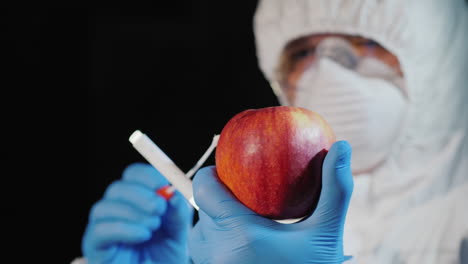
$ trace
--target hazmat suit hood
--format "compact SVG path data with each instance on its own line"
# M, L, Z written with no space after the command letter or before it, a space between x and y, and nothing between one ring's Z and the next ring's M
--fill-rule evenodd
M290 41L314 34L333 33L362 36L376 41L398 58L404 75L408 106L404 122L385 162L372 172L355 177L355 188L349 211L345 236L345 248L362 257L364 263L411 263L452 263L460 236L468 235L468 211L461 203L468 200L468 138L467 134L468 116L468 7L464 0L340 0L264 0L259 3L254 19L254 29L259 66L270 83L275 83L276 73L282 51ZM401 253L405 246L420 253ZM275 90L280 101L284 101L281 91ZM421 235L422 231L432 233L435 237ZM346 245L347 237L357 237ZM465 212L453 215L460 210Z

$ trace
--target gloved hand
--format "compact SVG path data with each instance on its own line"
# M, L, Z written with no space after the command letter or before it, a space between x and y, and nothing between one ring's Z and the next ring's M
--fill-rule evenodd
M193 220L193 211L180 193L176 192L172 198L168 201L156 194L155 190L167 185L166 179L155 169L150 165L139 163L128 166L124 171L122 179L111 184L106 191L102 200L98 201L91 210L88 224L82 242L83 253L89 264L104 263L185 263L189 262L187 247L188 232Z
M196 263L303 263L341 263L348 258L343 255L343 229L348 206L353 188L353 181L350 168L351 148L346 141L335 142L324 159L322 176L323 184L318 204L316 209L311 216L301 222L292 224L282 224L258 215L246 207L235 198L217 178L215 167L204 168L197 173L194 180L194 198L200 208L199 213L200 220L191 232L189 240L189 247L192 260Z

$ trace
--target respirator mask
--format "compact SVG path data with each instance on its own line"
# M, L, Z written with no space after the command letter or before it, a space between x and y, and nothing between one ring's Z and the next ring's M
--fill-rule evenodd
M316 48L316 60L301 76L296 85L296 95L294 101L287 104L298 107L303 107L318 113L328 122L334 131L338 140L347 140L353 148L353 153L351 165L354 173L365 172L377 166L387 156L400 129L407 103L404 93L403 80L394 69L377 59L370 57L360 57L355 54L352 47L345 39L331 37L322 41Z

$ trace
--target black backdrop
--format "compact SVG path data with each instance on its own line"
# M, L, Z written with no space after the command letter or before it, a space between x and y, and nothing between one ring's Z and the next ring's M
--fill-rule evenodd
M226 122L235 114L246 109L276 105L277 101L257 66L253 36L252 17L256 6L254 2L248 4L230 3L221 4L214 1L195 1L186 3L161 7L157 6L148 10L138 9L102 10L94 11L89 18L88 111L88 171L86 177L86 193L80 206L80 218L76 223L77 232L70 244L76 254L87 214L91 205L98 200L109 183L119 178L123 168L134 161L144 161L128 142L128 136L137 128L148 134L185 172L191 168L211 142L213 135L220 132ZM213 155L206 165L214 164Z
M20 148L20 152L9 152L7 160L14 170L3 177L2 214L9 246L17 250L7 251L19 259L30 257L50 263L69 263L72 259L81 255L81 240L91 206L100 199L109 183L120 178L122 170L131 163L144 160L132 147L127 138L137 128L146 133L185 171L191 168L211 142L213 135L219 133L225 124L233 115L246 109L278 105L277 100L257 65L252 20L256 5L255 1L211 1L163 1L99 9L84 9L80 8L54 9L16 8L2 10L2 25L6 25L6 33L1 36L7 45L6 52L9 68L4 77L10 94L2 96L5 103L12 101L14 115L5 115L4 121L26 139L26 148ZM215 164L212 156L206 165Z
M127 2L125 6L99 9L77 8L39 8L28 6L1 9L2 76L1 87L2 168L0 186L2 262L15 263L69 263L73 258L81 255L80 244L90 208L98 200L111 182L120 178L121 171L130 163L143 160L128 142L129 135L136 129L144 130L184 170L188 170L197 160L211 141L213 135L220 132L224 124L235 114L246 109L270 106L279 104L257 66L252 28L252 18L257 1L206 1L158 1L138 3ZM215 163L212 157L206 164ZM29 257L36 261L26 261Z
M257 65L252 20L256 5L253 1L197 1L173 4L153 4L149 7L131 7L115 9L92 10L88 12L88 23L86 52L85 85L88 91L87 102L88 141L87 158L88 170L82 179L85 183L77 205L76 219L69 224L74 230L68 238L67 253L71 258L80 254L80 242L89 209L101 196L108 184L119 178L122 170L130 163L143 160L128 142L128 136L136 129L140 129L146 133L185 171L191 168L211 142L213 135L220 132L226 122L235 114L246 109L276 105L277 101ZM212 156L206 165L215 164Z

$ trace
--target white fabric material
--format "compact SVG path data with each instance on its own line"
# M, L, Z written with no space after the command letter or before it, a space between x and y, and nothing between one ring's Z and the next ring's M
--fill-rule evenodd
M462 0L287 0L263 0L259 4L254 20L257 50L260 67L269 81L275 83L275 73L282 50L288 42L296 38L317 33L337 33L357 35L373 39L397 56L405 76L405 84L408 103L404 122L386 160L378 168L368 175L355 176L355 187L348 214L345 233L345 253L354 255L359 263L457 263L462 234L468 230L468 219L466 205L461 204L468 200L468 138L467 134L468 112L468 51L468 13L466 3Z
M398 87L400 91L406 95L406 87L403 78L399 76L397 72L392 68L383 62L373 57L365 56L359 60L358 64L354 70L361 75L372 78L377 78L385 80L389 82Z
M355 259L356 258L352 258L350 259L345 261L341 264L358 264Z
M87 260L86 259L82 257L83 258L76 258L69 264L87 264Z
M387 81L381 79L364 77L351 70L345 68L327 58L321 58L302 74L296 89L296 98L292 105L316 110L332 127L338 140L348 140L353 148L352 165L353 171L363 171L373 168L387 156L390 149L386 146L391 146L395 140L406 109L406 101L400 89ZM385 120L385 126L382 125L381 120ZM379 75L383 72L374 72Z

